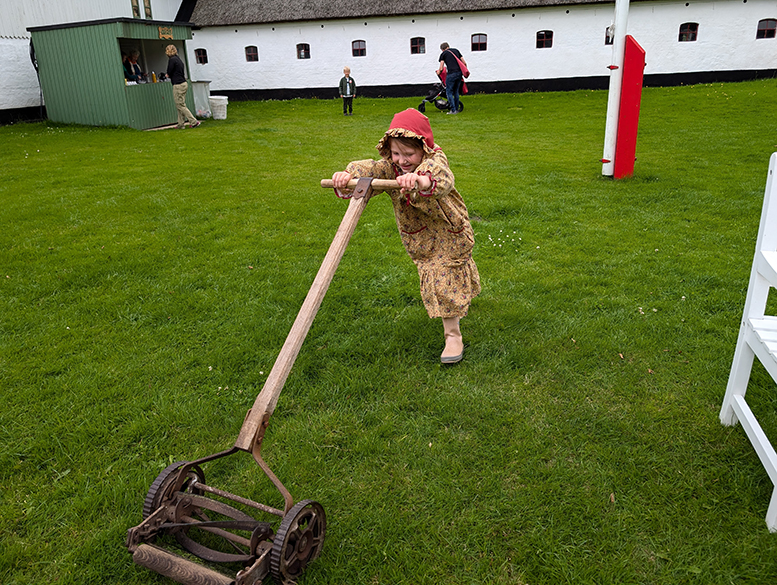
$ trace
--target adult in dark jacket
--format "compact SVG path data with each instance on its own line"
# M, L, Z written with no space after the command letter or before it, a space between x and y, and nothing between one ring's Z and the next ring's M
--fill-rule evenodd
M166 46L166 53L169 59L167 70L167 75L170 77L173 88L173 95L178 114L177 128L184 128L187 120L192 128L199 126L200 122L195 118L187 107L185 101L188 89L188 85L186 81L184 64L177 54L177 49L174 44Z
M458 63L457 58L466 66L466 64L460 52L456 48L451 48L447 42L443 42L440 46L442 53L439 58L440 65L437 72L438 76L442 73L443 69L447 69L445 83L447 100L450 108L448 114L457 114L459 110L459 94L463 79L462 71Z

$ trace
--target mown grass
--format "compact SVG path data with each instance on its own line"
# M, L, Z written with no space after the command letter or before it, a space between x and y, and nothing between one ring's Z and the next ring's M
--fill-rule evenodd
M262 453L296 498L318 499L328 511L328 531L323 556L302 576L304 584L595 584L768 583L777 579L777 542L763 522L773 487L741 429L721 427L718 418L745 298L769 156L775 148L777 86L768 81L644 90L635 178L616 182L600 176L606 92L466 96L460 117L429 112L437 142L446 150L473 219L483 291L462 324L468 345L466 359L454 368L440 366L441 325L425 317L414 267L401 246L388 199L376 196L368 205L288 380L270 425ZM344 212L346 204L317 185L351 159L369 157L394 112L420 103L419 99L357 99L354 117L342 118L338 100L230 103L225 121L207 121L197 130L153 132L39 123L0 128L0 219L0 381L4 405L0 415L0 583L164 583L166 579L134 565L123 544L126 530L139 522L143 498L154 476L171 461L201 457L231 446L276 357ZM205 466L210 484L277 506L280 499L249 455L241 454ZM756 365L748 396L767 433L777 437L774 382Z

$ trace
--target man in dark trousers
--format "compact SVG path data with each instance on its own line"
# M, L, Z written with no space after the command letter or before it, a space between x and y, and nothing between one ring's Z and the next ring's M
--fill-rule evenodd
M451 114L457 114L460 108L459 101L459 94L463 78L461 68L458 63L457 58L467 65L459 51L455 48L451 48L447 42L443 42L440 46L442 53L439 59L440 64L437 72L438 76L442 73L443 69L447 69L445 84L447 98L450 110L446 113Z

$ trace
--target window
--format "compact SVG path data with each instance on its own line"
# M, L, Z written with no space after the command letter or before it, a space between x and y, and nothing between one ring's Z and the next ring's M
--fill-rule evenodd
M259 60L258 50L256 46L245 46L245 57L247 62L258 62Z
M757 30L756 39L771 38L775 38L777 29L777 19L764 19L759 21Z
M425 37L415 37L410 39L411 49L411 54L425 54Z
M681 42L692 42L697 40L698 30L698 23L685 23L680 26L678 41Z
M487 51L487 34L473 34L471 37L471 51Z
M366 56L366 41L362 40L356 40L352 42L352 55L355 57L361 57Z
M297 59L310 59L310 48L309 44L300 43L302 44L297 44L296 48L297 52Z
M547 30L542 31L538 31L536 35L536 48L551 48L553 39L553 31Z
M140 15L139 0L132 0L132 10L133 18L140 18Z
M195 50L195 59L197 64L207 64L208 62L207 50L200 48Z
M605 40L604 44L607 46L608 45L613 45L614 41L614 35L613 26L610 26L606 28L605 33Z
M144 4L145 16L148 20L152 18L151 5L151 0L144 0Z

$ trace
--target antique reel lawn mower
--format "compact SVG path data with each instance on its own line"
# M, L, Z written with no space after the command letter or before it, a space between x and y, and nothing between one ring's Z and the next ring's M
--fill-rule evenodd
M246 416L236 441L230 449L199 459L174 463L162 471L152 483L144 501L142 522L128 530L126 544L136 563L186 585L259 585L270 575L280 585L295 583L307 566L321 554L326 532L326 515L320 503L306 499L295 503L290 494L261 457L262 441L281 391L361 215L373 191L397 188L396 181L363 178L349 183L354 193L344 217L265 384ZM204 464L242 451L249 453L283 498L283 509L262 504L209 485L203 471ZM173 550L163 547L163 542L176 542ZM281 519L276 529L267 518ZM324 180L321 187L332 187L332 181Z

